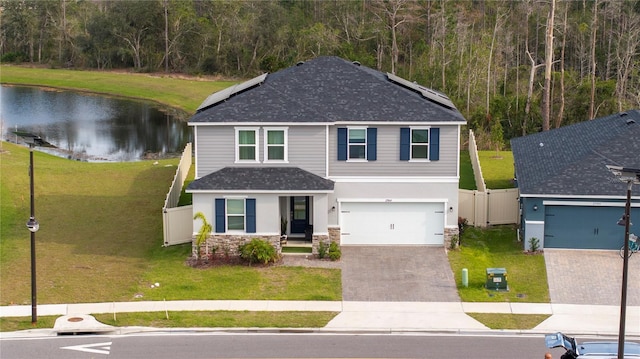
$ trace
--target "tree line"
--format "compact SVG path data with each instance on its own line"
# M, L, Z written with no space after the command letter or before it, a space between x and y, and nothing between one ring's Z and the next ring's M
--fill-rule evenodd
M511 1L425 0L213 0L209 1L179 0L116 1L110 0L2 0L1 4L0 53L2 63L15 62L84 69L132 69L139 72L160 72L244 78L278 70L317 56L336 55L382 71L386 71L446 93L469 121L469 126L481 135L499 131L507 139L640 107L640 0L533 0Z

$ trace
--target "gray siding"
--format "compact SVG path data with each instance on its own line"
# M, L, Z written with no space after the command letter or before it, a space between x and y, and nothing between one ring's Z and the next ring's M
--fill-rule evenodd
M346 126L336 126L330 127L329 142L329 176L394 176L425 177L456 176L458 164L458 126L431 126L440 128L440 156L438 161L424 162L409 162L400 160L400 128L410 126L384 126L380 125L372 126L377 128L377 160L366 162L337 161L337 128Z
M260 127L258 138L259 163L235 163L235 126L198 126L196 133L197 177L201 177L228 166L238 167L245 166L287 166L298 167L320 176L325 176L326 162L326 145L325 126L264 126L271 128L288 127L288 163L276 162L264 163L264 142L263 128ZM249 128L258 126L245 126Z

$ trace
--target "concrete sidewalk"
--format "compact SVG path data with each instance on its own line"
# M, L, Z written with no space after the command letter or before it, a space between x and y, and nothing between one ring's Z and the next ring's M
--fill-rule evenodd
M200 300L196 301L153 301L38 305L38 316L77 316L103 313L201 311L235 310L242 311L322 311L340 312L321 330L330 331L424 331L447 332L466 332L489 331L487 327L465 313L547 314L552 315L532 330L519 332L550 333L559 331L572 335L617 335L619 324L619 307L598 305L577 305L538 303L482 303L460 302L366 302L344 301L239 301L227 300L213 301ZM627 310L626 329L627 336L640 338L640 306L628 306ZM0 317L27 317L31 315L31 306L1 306Z

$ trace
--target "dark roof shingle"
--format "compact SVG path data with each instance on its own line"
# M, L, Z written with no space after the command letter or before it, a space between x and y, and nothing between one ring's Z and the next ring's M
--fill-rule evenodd
M640 169L640 113L637 109L629 111L526 136L512 139L511 142L519 190L524 195L536 194L545 195L590 196L619 196L624 194L625 185L614 177L605 165L615 165ZM634 191L638 190L640 186L635 186Z
M348 61L337 57L329 56L313 59L296 66L290 67L268 75L262 83L202 109L188 121L193 124L201 123L262 122L311 122L332 123L338 121L368 122L411 121L466 122L464 118L457 109L450 109L431 101L415 91L389 80L386 74Z
M287 191L293 192L298 191L318 191L322 192L333 191L334 187L334 182L311 173L302 169L295 167L226 167L217 171L195 180L188 185L187 190L192 191Z

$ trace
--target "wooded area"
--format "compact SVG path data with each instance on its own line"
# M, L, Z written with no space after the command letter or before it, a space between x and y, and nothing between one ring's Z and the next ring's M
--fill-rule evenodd
M135 1L76 0L14 0L0 2L2 14L0 53L2 63L20 62L81 69L132 69L139 72L159 72L217 75L242 79L278 70L317 56L336 55L382 71L390 72L447 94L469 121L469 126L478 133L504 133L504 139L574 123L638 107L640 103L640 1L604 0L485 1L423 0L303 0L215 1L159 0Z

